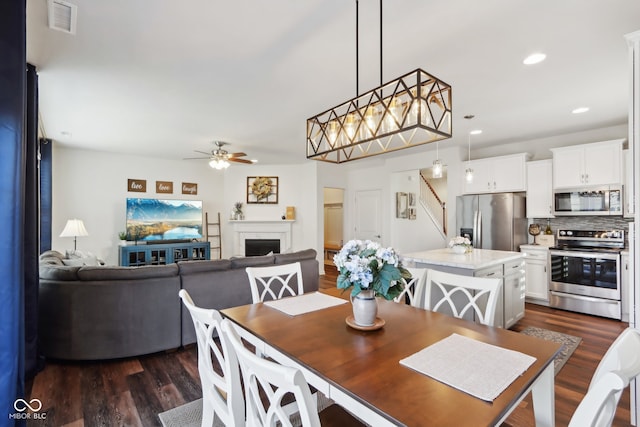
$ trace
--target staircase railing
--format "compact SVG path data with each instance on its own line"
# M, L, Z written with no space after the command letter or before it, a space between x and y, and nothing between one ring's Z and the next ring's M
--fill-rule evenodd
M447 234L447 216L446 203L441 200L434 188L421 171L420 173L420 200L428 214L437 226L437 227L445 238Z

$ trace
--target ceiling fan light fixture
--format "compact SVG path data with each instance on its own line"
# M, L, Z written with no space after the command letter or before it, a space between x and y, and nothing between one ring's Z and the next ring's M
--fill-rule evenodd
M227 169L230 165L230 163L224 159L219 158L217 159L213 159L209 162L209 166L217 170Z

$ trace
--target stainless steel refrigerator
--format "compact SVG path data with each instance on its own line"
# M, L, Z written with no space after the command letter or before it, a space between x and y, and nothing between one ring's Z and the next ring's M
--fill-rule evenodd
M467 195L457 197L456 210L456 220L457 234L468 237L472 242L474 248L510 251L519 251L519 246L527 243L528 238L527 233L526 202L525 193L493 193L495 194Z

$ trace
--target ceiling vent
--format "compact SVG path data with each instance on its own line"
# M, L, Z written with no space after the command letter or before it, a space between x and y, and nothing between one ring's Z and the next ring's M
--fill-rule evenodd
M66 33L76 35L77 5L61 0L48 0L48 20L49 28L61 31Z

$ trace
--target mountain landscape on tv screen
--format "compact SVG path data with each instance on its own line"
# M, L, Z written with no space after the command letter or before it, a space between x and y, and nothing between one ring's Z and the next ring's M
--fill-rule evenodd
M202 201L127 198L126 227L129 240L190 240L202 238Z

